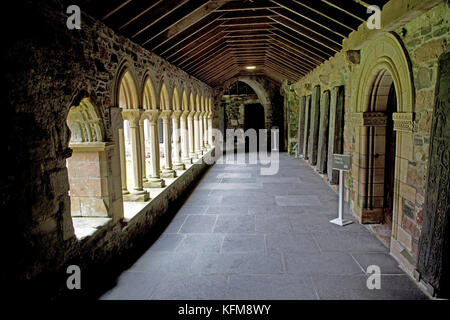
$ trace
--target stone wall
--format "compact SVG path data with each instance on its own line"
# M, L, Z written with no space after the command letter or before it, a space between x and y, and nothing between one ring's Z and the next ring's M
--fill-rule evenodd
M394 14L396 20L388 21L390 25L396 25L392 33L400 44L408 62L404 65L399 65L399 61L394 60L394 65L401 69L400 73L410 75L397 81L411 82L410 90L406 85L397 93L402 101L406 101L409 95L414 97L410 104L401 106L394 120L397 132L397 146L395 196L394 214L398 220L394 224L391 246L391 252L409 273L413 274L417 263L418 245L422 224L425 193L425 180L429 158L430 133L434 106L436 82L439 57L450 49L449 27L450 11L446 1L442 1L430 10L422 10L421 14L405 11L403 18L398 11ZM340 86L344 86L345 93L344 118L344 139L343 152L353 154L353 160L357 159L360 148L358 122L367 120L358 118L366 106L364 100L356 101L356 97L368 92L369 88L362 88L358 82L365 67L370 64L368 56L386 54L396 60L394 52L384 52L389 46L383 43L386 33L380 32L368 40L358 43L355 39L364 38L365 33L358 29L347 42L355 46L358 50L343 50L296 83L292 85L297 95L301 97L311 95L314 87L320 85L321 94ZM352 172L345 175L345 183L351 206L358 216L358 187L355 183L358 172ZM366 92L359 93L360 88Z
M112 142L117 130L116 124L121 122L120 116L116 117L118 108L117 87L119 69L126 66L133 76L140 97L143 91L143 82L145 75L149 76L157 92L156 101L159 102L159 90L164 80L170 95L175 87L181 92L202 96L212 96L212 91L208 86L150 52L114 32L101 23L83 14L81 30L67 30L66 25L66 7L58 0L52 0L44 3L33 1L18 1L8 9L8 16L2 20L3 26L15 31L14 37L6 36L4 42L4 73L6 89L3 105L7 120L3 128L8 158L1 179L2 212L11 212L14 248L16 252L9 261L15 267L11 277L22 280L35 278L43 272L59 272L68 261L80 256L82 248L73 233L68 193L69 187L66 160L73 153L69 147L70 132L66 124L66 118L70 108L79 104L82 99L89 98L98 110L101 123L105 130L105 142ZM132 238L134 231L124 236L113 232L103 240L108 246L98 246L92 256L112 255L120 247L126 248L125 242ZM112 229L120 231L120 223ZM141 230L150 226L141 223Z

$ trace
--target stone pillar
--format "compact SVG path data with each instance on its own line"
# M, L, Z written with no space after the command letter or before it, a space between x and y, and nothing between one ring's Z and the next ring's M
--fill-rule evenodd
M212 111L209 111L207 116L208 124L208 141L209 147L212 149L214 147L213 142L213 131L212 133L213 126L213 115Z
M344 107L345 91L344 86L339 86L332 89L330 102L329 131L328 156L327 168L328 176L328 181L332 184L336 184L340 181L338 181L339 172L336 170L332 170L333 164L333 154L343 154L343 147L344 119Z
M170 125L172 112L167 110L162 112L160 117L163 119L163 130L164 150L165 156L164 160L165 164L161 176L164 178L176 178L176 172L172 168L172 157L171 134L171 129Z
M311 165L317 165L318 141L319 129L320 107L320 86L315 86L312 92L312 96L310 116L311 116L310 123L310 132L308 146L308 153L309 161Z
M147 177L146 170L146 152L145 141L144 126L144 122L142 119L139 123L139 128L141 147L141 159L142 165L141 163L142 169L142 180L144 183L148 181L146 175Z
M181 135L181 144L182 162L185 164L192 164L192 160L189 156L189 140L188 123L188 119L189 111L184 111L181 115L180 119Z
M148 181L144 186L148 188L161 188L165 186L164 180L160 178L160 163L159 140L159 133L158 122L160 111L158 110L150 110L145 112L145 116L149 121L149 130L151 149L151 172Z
M119 145L120 151L119 149L120 155L120 161L121 173L122 193L124 195L128 195L129 193L128 189L127 188L127 183L126 162L125 142L124 133L124 128L120 128L119 131Z
M180 119L182 112L180 111L174 111L172 114L172 125L173 131L172 135L173 141L173 161L172 168L175 170L185 170L185 166L182 162L181 160L180 139Z
M303 96L299 98L299 113L298 120L299 118L298 129L298 134L297 138L298 148L298 154L301 154L303 151L305 124L305 110L306 98L307 97Z
M128 195L124 195L124 201L145 201L149 200L149 196L148 192L143 189L142 172L142 163L140 135L139 124L141 116L141 111L136 109L129 109L121 111L125 120L128 120L130 129L130 133L132 152L132 162L134 178L134 182L133 191Z
M205 152L204 139L203 140L204 134L204 129L203 116L204 112L200 110L199 115L199 121L198 119L199 125L199 145L202 156Z
M204 111L202 116L203 122L203 143L205 151L209 149L208 140L208 131L207 116L208 112L206 111Z
M320 103L320 122L319 129L318 146L318 150L317 171L320 173L327 173L328 144L329 126L329 119L330 97L330 90L326 90L322 95Z
M189 155L192 160L198 159L196 152L196 144L195 131L196 133L195 127L195 123L194 118L196 113L195 111L191 111L188 116L188 126L189 146Z
M311 95L310 95L306 97L305 110L305 119L304 132L303 153L303 157L305 160L309 158L309 152L308 154L309 148L309 144L310 124L311 104Z
M200 132L201 132L199 116L200 118L200 112L195 112L194 115L194 138L195 152L198 158L202 158L201 157L203 154L201 149L200 138Z

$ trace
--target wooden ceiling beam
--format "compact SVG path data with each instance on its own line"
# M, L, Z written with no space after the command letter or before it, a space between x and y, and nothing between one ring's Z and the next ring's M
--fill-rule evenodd
M173 63L183 63L184 60L189 59L189 57L195 56L198 53L208 48L213 45L217 45L219 43L224 43L223 40L224 32L219 32L215 34L212 32L210 37L202 37L183 49L179 51L175 54L171 55L169 60Z
M315 42L335 52L339 52L342 48L342 43L336 42L317 34L292 22L282 17L271 17L271 19L283 26L305 37L310 39Z
M326 59L321 57L317 57L304 50L302 47L297 46L297 45L286 40L274 34L272 36L273 42L272 40L271 44L284 49L285 51L294 53L300 59L311 62L315 65L319 64L325 61Z
M344 37L336 33L324 28L319 25L314 23L309 20L305 19L290 11L283 8L277 9L270 10L278 14L278 16L287 20L294 24L298 25L301 28L306 29L332 41L336 43L341 44L344 38Z
M207 5L208 0L194 0L186 3L171 12L171 13L149 27L144 29L133 35L133 40L141 44L147 48L146 44L149 42L149 38L161 33L169 27L169 28L175 25L180 21L182 21L188 16L196 12ZM168 1L169 3L172 1Z
M286 65L293 69L306 74L310 72L311 70L306 69L300 65L295 64L295 62L293 62L285 58L284 56L278 55L270 50L269 50L267 54L267 57L269 57L281 63Z
M288 36L297 41L297 43L306 49L310 49L309 50L325 57L329 57L334 55L336 53L340 50L332 50L326 47L322 43L315 42L308 38L280 24L273 25L278 29L271 32L277 33L281 32Z
M219 12L224 11L228 12L229 11L251 11L265 9L269 9L279 7L268 1L249 2L237 1L231 1L215 11Z
M360 20L348 15L332 6L331 6L324 2L315 0L293 0L291 1L307 9L312 11L321 16L334 22L334 23L342 25L344 27L352 29L353 31L357 30L361 22ZM340 2L345 2L344 0Z
M355 19L359 19L361 22L365 22L368 19L364 19L368 16L366 7L354 1L331 0L330 0L320 0L325 3L326 3L331 6L332 6L341 11L355 18Z
M270 43L269 48L285 55L289 57L298 63L303 65L304 67L309 69L313 69L318 65L321 63L317 62L316 62L302 55L301 55L294 51L288 49L280 43L276 42L278 41L274 41Z
M250 11L247 10L243 11L236 11L228 12L222 15L218 20L224 20L224 21L236 19L249 18L255 18L262 17L266 18L271 17L276 15L277 14L272 11L268 10L264 10Z
M193 57L185 62L185 64L180 66L187 72L188 72L193 68L194 68L198 65L213 58L218 55L226 52L229 51L229 50L225 44L223 44L217 47L212 47L208 50L204 52L200 55L195 57Z
M266 67L267 67L281 75L282 75L282 81L287 79L293 82L303 77L300 75L294 74L284 69L280 69L280 66L277 65L270 62L267 62L265 66Z
M266 62L270 61L278 65L284 69L285 69L295 74L305 75L309 72L306 71L303 71L299 69L294 66L288 65L284 63L279 59L273 58L273 57L268 55L266 59Z
M139 33L144 31L170 14L188 2L190 0L175 0L171 1L162 1L155 6L147 10L141 12L137 15L122 25L118 27L119 31L131 38L133 38Z
M332 32L336 33L345 38L353 30L348 27L345 27L330 20L327 20L322 16L309 9L309 10L289 0L270 0L274 3L285 9L290 11L295 14L316 24L323 28L324 28Z
M179 20L171 24L163 26L160 31L148 35L148 39L141 43L143 46L147 46L152 49L196 24L198 25L199 21L201 21L209 16L210 16L210 20L207 20L206 23L209 23L215 19L220 18L217 13L213 14L215 9L219 8L223 4L229 0L218 0L220 1L207 2L190 13L185 15Z
M290 78L299 79L304 76L304 74L298 73L295 71L290 70L290 69L285 66L281 65L279 62L271 60L269 57L266 61L266 65L271 66L273 69L278 70L279 73L283 74L288 74L292 77Z
M173 38L168 42L154 51L160 54L168 58L168 59L179 53L180 51L194 48L194 49L201 43L205 42L210 38L215 36L218 32L224 32L219 27L221 23L220 21L214 21L202 30L198 31L202 34L198 34L195 32L190 34L185 37L181 41L177 41L178 36Z
M270 31L279 38L280 38L294 45L299 48L301 48L301 52L307 55L308 56L312 56L318 59L320 59L327 60L330 56L329 54L325 54L319 51L314 49L295 38L288 34L287 34L280 30L272 30L274 31Z

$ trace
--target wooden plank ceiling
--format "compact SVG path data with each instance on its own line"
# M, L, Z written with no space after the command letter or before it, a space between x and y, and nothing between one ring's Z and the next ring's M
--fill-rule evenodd
M202 0L80 0L79 4L82 10L102 21L114 30L162 57L199 79L213 86L220 85L223 81L238 75L264 75L280 83L285 79L291 82L296 81L342 49L342 40L368 19L367 3L361 0ZM370 4L382 7L388 0L369 0ZM256 70L248 71L245 66L256 66Z

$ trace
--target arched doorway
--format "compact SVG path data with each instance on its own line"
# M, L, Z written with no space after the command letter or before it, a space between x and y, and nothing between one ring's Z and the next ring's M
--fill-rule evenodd
M368 99L368 110L363 114L367 118L377 119L370 122L365 128L366 135L361 136L364 148L365 162L364 178L365 184L363 208L372 216L370 219L372 223L380 223L384 224L375 230L381 239L389 246L392 228L394 197L395 170L396 150L396 133L394 129L393 114L397 112L397 99L396 90L392 76L387 69L381 69L374 76L372 82Z

